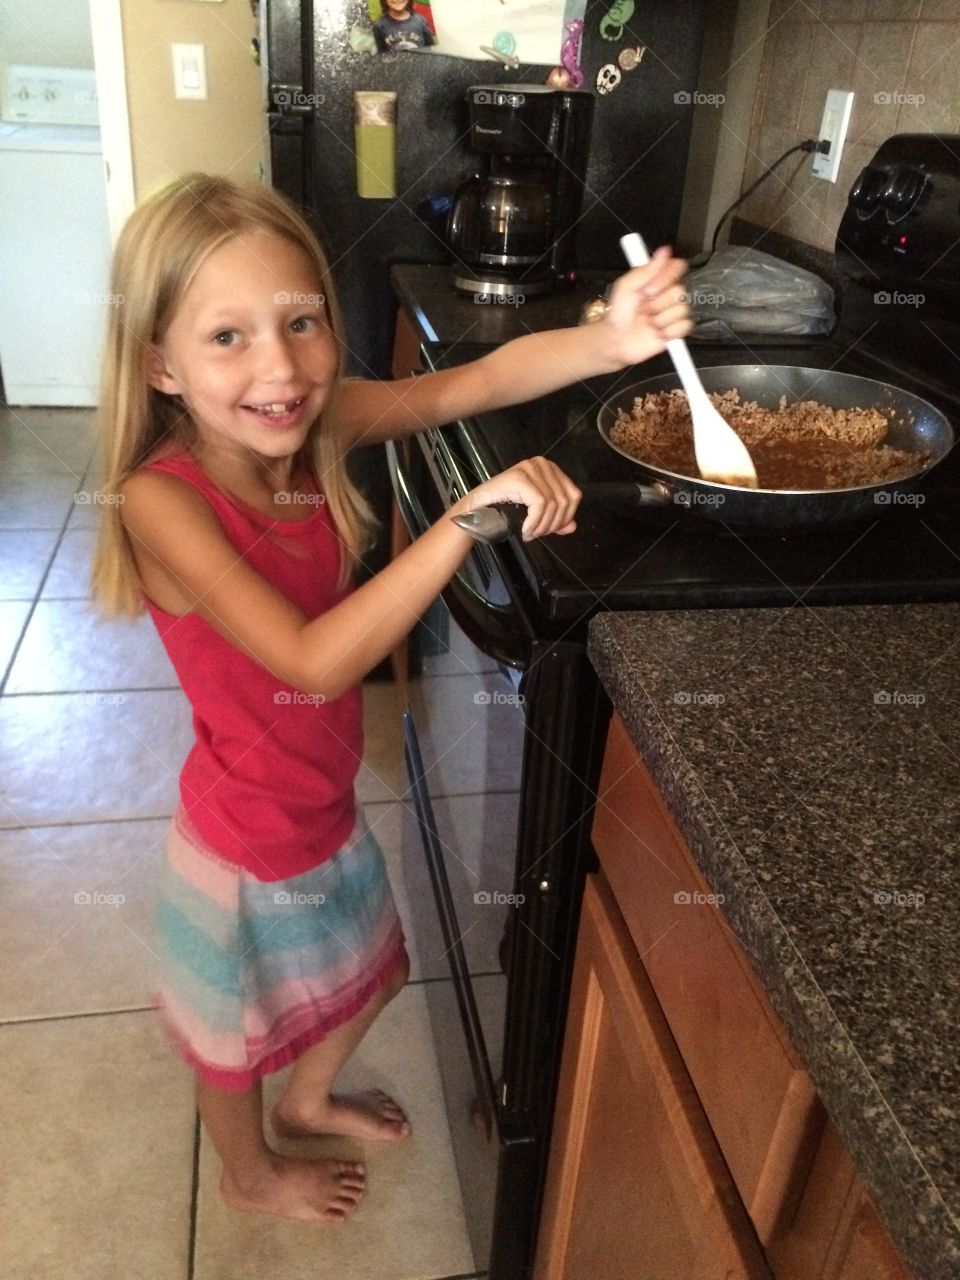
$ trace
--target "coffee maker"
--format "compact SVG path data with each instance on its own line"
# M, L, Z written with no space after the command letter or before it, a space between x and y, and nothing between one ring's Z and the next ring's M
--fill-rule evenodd
M547 293L571 287L576 280L575 229L581 211L594 103L591 93L528 84L473 86L466 92L469 114L469 146L484 157L481 167L457 189L448 217L447 239L457 258L452 281L457 289L493 300Z

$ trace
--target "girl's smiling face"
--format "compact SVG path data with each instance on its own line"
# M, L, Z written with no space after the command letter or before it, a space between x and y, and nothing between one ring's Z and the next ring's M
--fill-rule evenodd
M386 6L390 17L396 20L402 20L411 16L412 7L409 0L386 0Z
M197 428L202 443L233 454L253 452L267 458L285 457L298 451L333 389L338 363L338 349L311 261L298 245L266 231L253 231L226 242L208 256L189 286L163 338L147 358L147 378L156 389L182 397Z

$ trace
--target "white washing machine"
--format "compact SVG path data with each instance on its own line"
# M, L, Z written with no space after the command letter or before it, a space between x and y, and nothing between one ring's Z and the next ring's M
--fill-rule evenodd
M6 68L0 127L0 363L6 401L9 405L94 406L98 399L99 366L103 343L111 251L94 71L65 68L11 66Z

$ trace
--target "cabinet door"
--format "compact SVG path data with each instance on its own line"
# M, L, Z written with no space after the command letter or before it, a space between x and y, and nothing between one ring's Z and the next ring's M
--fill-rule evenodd
M629 934L604 878L591 874L585 892L564 1051L535 1280L757 1280L768 1275L755 1238Z
M778 1280L913 1280L913 1275L900 1255L868 1195L832 1122L826 1123L794 1219L783 1225L767 1248L767 1258Z
M781 1217L789 1216L825 1118L813 1086L770 1007L744 955L619 717L611 720L592 835L603 872L622 911L627 926L740 1195L763 1245L775 1236Z
M391 367L391 375L394 380L408 379L412 373L420 371L423 366L420 350L420 341L414 326L405 310L401 308L396 317Z

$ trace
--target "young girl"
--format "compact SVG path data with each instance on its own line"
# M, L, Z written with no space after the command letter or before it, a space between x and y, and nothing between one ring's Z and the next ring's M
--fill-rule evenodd
M409 966L381 852L356 807L353 784L362 756L360 680L392 651L455 572L473 542L446 516L361 588L351 587L352 573L368 542L372 516L344 467L349 449L447 423L462 416L540 396L565 384L647 359L691 327L678 281L686 265L663 250L615 283L606 317L592 326L523 336L462 367L391 383L343 378L343 331L328 264L309 226L287 202L269 189L191 173L152 196L128 220L115 251L99 416L107 493L92 579L95 600L109 616L150 613L192 707L196 739L181 773L179 803L167 833L155 933L160 966L156 999L172 1038L196 1075L199 1113L223 1162L221 1194L235 1208L312 1221L344 1219L364 1193L360 1163L279 1158L265 1142L261 1077L294 1064L272 1118L275 1132L288 1138L326 1132L396 1142L410 1131L402 1109L383 1092L334 1095L333 1080L380 1010L404 986ZM525 504L524 538L573 533L580 491L553 463L538 456L475 488L450 514L502 500Z
M381 17L372 25L379 53L416 50L436 44L436 39L426 19L415 12L411 0L381 0Z

